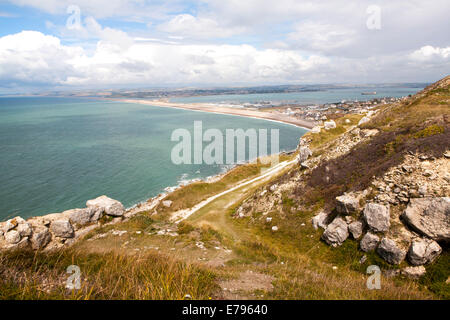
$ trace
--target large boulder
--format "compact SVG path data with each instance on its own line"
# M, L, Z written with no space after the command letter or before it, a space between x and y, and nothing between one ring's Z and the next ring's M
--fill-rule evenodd
M104 195L95 199L89 200L87 201L86 206L89 208L93 208L97 210L99 209L108 215L111 216L119 217L123 215L125 211L125 209L121 202L118 201L110 198Z
M37 228L33 230L33 234L30 240L33 249L37 250L45 248L47 245L51 240L51 235L47 228L43 227L39 228Z
M360 242L360 247L362 251L367 252L375 250L380 240L378 236L370 232L367 232Z
M358 123L358 127L359 126L366 123L370 121L370 118L368 116L364 116L363 119L362 117Z
M421 266L417 266L415 267L407 267L401 270L401 274L404 276L409 277L407 278L417 279L425 275L426 274L426 270L425 267Z
M348 230L348 226L345 220L340 217L336 217L327 227L325 231L322 235L322 239L328 244L334 246L338 246L340 245L348 238L349 234Z
M31 236L32 232L32 228L30 224L26 222L23 222L18 225L16 229L19 233L21 237L27 237Z
M18 244L21 239L21 237L18 231L14 230L9 230L5 235L5 241L9 244Z
M402 217L406 223L416 231L436 241L443 241L450 242L450 197L442 197L440 198L415 198L411 199L409 204L405 211L403 212Z
M442 251L442 249L436 241L429 239L420 239L412 242L408 252L408 259L411 264L417 266L432 262Z
M19 216L16 217L8 220L7 220L4 226L4 233L5 233L17 227L19 224L24 223L25 223L25 220Z
M351 214L356 212L359 211L360 207L359 203L359 199L349 194L346 194L336 197L336 209L338 213L345 214Z
M327 130L333 129L336 128L336 124L335 121L331 120L329 121L325 121L324 124L324 129Z
M98 216L95 215L97 211L94 207L89 207L91 208L78 209L74 209L63 212L69 217L69 221L73 224L77 225L82 226L94 221L98 220Z
M390 216L388 207L380 204L373 203L369 203L365 206L363 215L366 222L369 228L377 232L384 232L389 230L390 224Z
M380 244L377 249L377 253L385 260L389 263L392 264L399 264L405 259L406 255L406 250L403 250L394 240L386 238L386 237L381 240Z
M351 222L348 226L349 231L354 239L358 239L362 235L363 229L363 223L360 221L354 221L356 222Z
M303 146L299 148L299 152L297 156L297 159L298 163L301 163L305 161L312 155L312 151L307 146Z
M57 220L52 222L50 226L50 230L56 237L65 238L73 238L75 234L72 226L69 220L63 219L59 220Z
M327 213L322 211L323 212L321 212L312 218L312 224L314 229L317 230L319 227L325 229L327 228L327 223L328 215Z

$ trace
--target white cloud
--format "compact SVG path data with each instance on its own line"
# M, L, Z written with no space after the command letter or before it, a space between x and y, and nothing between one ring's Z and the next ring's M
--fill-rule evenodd
M214 19L206 17L195 17L189 14L181 14L174 17L169 21L159 25L158 29L162 31L174 34L178 36L198 38L225 38L240 33L244 30L243 28L223 27Z
M202 83L204 84L270 82L283 82L289 79L294 80L299 78L301 72L309 72L315 68L329 62L327 58L316 56L305 57L297 52L267 49L260 50L248 45L176 45L157 43L145 43L137 42L119 52L115 44L104 40L99 41L93 54L89 55L80 47L63 46L58 38L31 31L25 31L20 33L0 38L0 79L12 82L29 82L46 83L54 85L103 85L114 84L126 86L132 84L146 83L155 85L170 84Z
M422 47L411 54L410 57L412 60L423 61L428 61L433 60L436 62L440 62L440 60L450 60L450 46L445 48L434 47L429 45Z

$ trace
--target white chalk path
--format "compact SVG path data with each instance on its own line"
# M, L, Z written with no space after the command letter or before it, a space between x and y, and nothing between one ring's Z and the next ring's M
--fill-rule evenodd
M241 183L227 190L213 196L199 203L190 209L186 209L180 210L174 213L171 219L177 223L178 223L186 219L193 214L211 202L220 197L236 190L240 188L273 175L290 165L296 162L298 160L294 159L294 160L282 162L272 168L268 169L265 173L257 177L247 181Z

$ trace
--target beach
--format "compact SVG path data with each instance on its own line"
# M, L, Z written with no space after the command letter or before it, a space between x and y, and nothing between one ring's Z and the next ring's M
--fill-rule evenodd
M235 108L204 103L189 103L191 104L168 102L167 101L155 100L122 99L114 99L114 101L118 101L130 103L134 103L162 107L166 107L213 113L220 114L233 115L267 120L280 122L293 125L307 129L311 129L315 126L312 122L305 120L294 118L287 115L267 112L242 108Z

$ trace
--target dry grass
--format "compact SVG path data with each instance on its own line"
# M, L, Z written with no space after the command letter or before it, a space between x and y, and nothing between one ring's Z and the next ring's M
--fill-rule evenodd
M35 253L28 251L19 251L0 254L0 263L0 299L126 299L152 300L159 299L183 299L187 293L196 299L209 299L217 290L217 286L214 273L205 268L180 262L166 256L152 253L134 254L118 251L112 251L104 254L90 253L67 249L57 252L41 253ZM72 291L65 288L67 277L66 268L70 265L78 265L81 270L81 289Z

